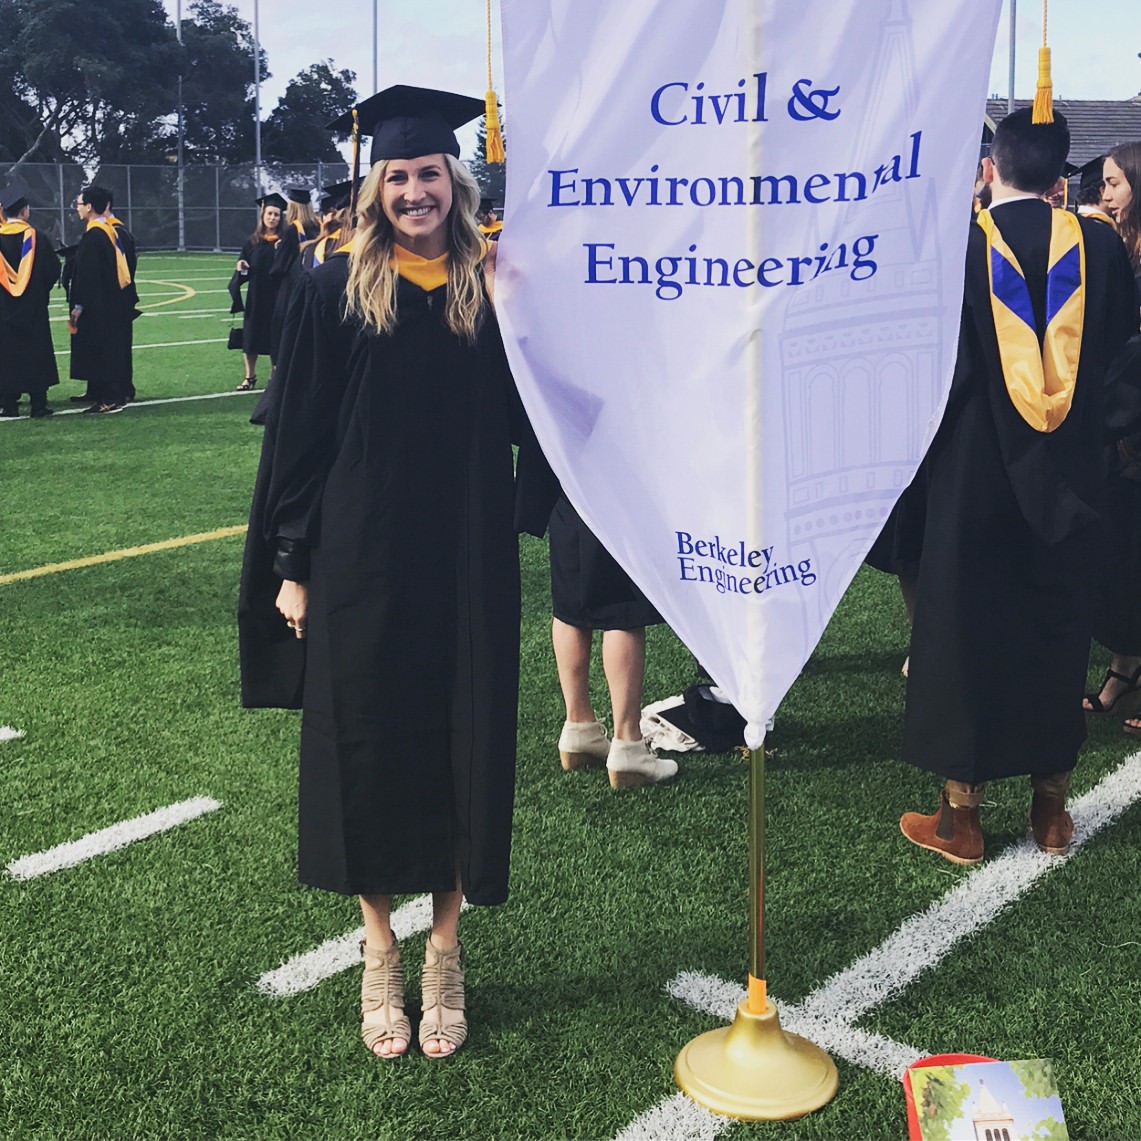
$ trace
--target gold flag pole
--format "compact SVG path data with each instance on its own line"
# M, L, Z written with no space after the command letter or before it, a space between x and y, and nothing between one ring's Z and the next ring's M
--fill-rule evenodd
M763 893L765 792L763 743L750 751L750 898L752 950L747 996L739 1004L733 1023L694 1037L678 1054L674 1069L676 1083L690 1098L715 1112L744 1120L780 1120L801 1117L829 1103L838 1088L838 1071L828 1054L809 1040L781 1029L776 1006L768 998L763 966Z
M779 1120L800 1117L829 1103L839 1086L836 1067L826 1052L806 1039L781 1029L776 1008L767 996L763 955L764 855L765 845L765 760L763 735L750 726L750 825L750 913L751 961L746 998L740 1002L732 1025L701 1034L680 1050L674 1066L675 1083L692 1099L715 1112L746 1120ZM750 434L749 477L749 529L758 540L763 526L762 465L758 438L762 421L761 394L763 324L759 310L750 321L746 420ZM750 670L755 690L750 699L760 698L764 632L756 607L749 611L749 652L755 656ZM761 170L761 131L756 126L748 132L748 161L751 170ZM753 58L760 60L761 24L754 5L749 5ZM748 214L749 248L756 255L760 244L758 212Z

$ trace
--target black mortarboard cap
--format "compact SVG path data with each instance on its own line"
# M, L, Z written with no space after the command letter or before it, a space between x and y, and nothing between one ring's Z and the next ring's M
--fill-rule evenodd
M454 131L485 112L484 100L448 92L396 84L366 99L355 107L360 135L372 135L370 165L385 159L411 159L434 153L446 153L458 158L461 151ZM352 133L353 115L351 110L329 125L329 129L344 134Z
M1103 180L1103 174L1105 155L1099 154L1085 163L1076 167L1073 173L1081 175L1079 188L1084 189L1095 185L1100 186Z
M13 180L0 189L0 207L7 213L15 213L23 209L27 202L28 187L18 180Z
M286 190L286 195L289 201L299 204L311 204L311 192L309 187L288 187Z
M481 197L479 207L479 213L484 214L495 209L494 199L489 197Z
M273 206L283 211L286 209L287 203L285 198L280 194L276 192L272 192L256 199L256 202L260 207Z
M354 181L350 179L321 188L320 208L322 212L332 209L342 209L349 205L351 192ZM362 179L357 179L358 189Z

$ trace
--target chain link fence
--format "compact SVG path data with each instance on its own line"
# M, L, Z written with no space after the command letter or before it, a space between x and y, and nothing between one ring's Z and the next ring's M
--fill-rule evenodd
M105 165L89 178L80 166L64 164L24 164L18 175L28 185L33 224L59 245L75 244L84 230L72 205L81 187L91 182L106 187L114 195L114 211L132 233L140 249L213 251L238 250L257 225L256 198L261 194L291 186L308 186L314 189L349 179L348 166L340 162L287 166L262 164L260 180L254 165L186 165L180 178L176 166Z

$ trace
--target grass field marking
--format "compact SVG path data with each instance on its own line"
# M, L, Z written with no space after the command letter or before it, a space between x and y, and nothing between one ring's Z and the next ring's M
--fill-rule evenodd
M10 726L4 725L0 725L0 742L4 742L21 739L24 735L22 731Z
M906 1066L927 1052L857 1028L853 1021L886 1002L947 955L957 943L985 926L1047 873L1064 865L1092 838L1141 798L1141 753L1135 753L1069 806L1076 827L1070 852L1063 856L1041 854L1028 836L964 876L943 898L908 919L877 948L827 980L800 1004L780 1004L781 1027L804 1036L836 1056L897 1080ZM633 1121L618 1137L622 1141L656 1138L681 1141L716 1137L734 1123L693 1104L685 1095L672 1095ZM681 972L667 987L668 994L726 1022L731 1019L744 992L740 984L695 972Z
M359 945L366 935L363 926L341 936L331 939L311 950L294 956L277 968L261 975L255 985L261 993L276 997L285 997L312 989L327 978L358 965L361 961ZM426 893L404 904L392 912L390 920L394 936L399 940L429 930L432 924L432 896ZM463 910L468 907L465 900Z
M230 390L225 392L206 393L189 396L136 400L127 405L123 411L133 411L155 406L234 397L246 397L251 394L260 395L259 390L246 390L242 391ZM82 414L87 410L83 407L54 410L54 417ZM16 417L0 419L0 424L11 423L31 419L27 414Z
M89 834L77 840L64 843L43 851L19 858L9 863L6 869L13 880L25 881L68 868L120 849L138 841L169 830L220 808L222 804L208 797L195 797L116 824Z
M107 552L98 555L56 563L0 575L0 585L112 562L242 534L247 530L247 525L243 524L217 529L212 531L183 536L144 545Z
M144 304L140 303L139 308L143 310L151 310L189 300L196 295L196 291L193 287L180 282L155 279L149 279L144 282L144 286L157 285L168 286L180 291L177 295L161 301ZM161 295L159 294L147 294L151 295Z
M694 1102L684 1093L678 1092L635 1119L616 1137L615 1141L712 1141L735 1123L731 1120L715 1114Z
M802 1004L808 1012L828 1020L851 1022L890 999L942 959L959 941L985 926L1043 876L1064 866L1085 844L1141 798L1141 753L1135 753L1069 806L1076 829L1069 854L1052 857L1038 851L1029 836L968 873L948 894L905 922L875 950L826 981Z
M781 1028L805 1037L834 1055L892 1078L899 1077L909 1064L922 1055L923 1051L878 1034L860 1029L841 1017L822 1016L806 1002L801 1004L779 1004ZM725 1022L731 1021L744 994L739 984L697 972L682 972L667 985L667 991L672 997Z
M202 340L190 340L153 344L133 344L133 351L139 351L145 349L163 348L226 343L228 338L215 338ZM54 352L55 357L68 356L71 350L68 348Z

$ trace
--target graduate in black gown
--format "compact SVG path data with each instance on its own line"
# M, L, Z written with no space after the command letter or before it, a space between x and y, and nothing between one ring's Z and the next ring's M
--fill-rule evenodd
M49 388L59 384L49 317L50 294L60 275L60 260L45 235L33 228L28 221L30 210L24 186L14 183L0 190L0 363L0 416L17 416L19 396L29 394L31 418L39 418L52 414L46 400Z
M74 253L69 289L69 326L72 331L70 377L85 381L94 402L86 411L90 413L116 413L134 398L132 321L139 315L135 278L137 258L133 237L112 211L112 197L108 189L93 185L82 188L76 201L76 211L87 227Z
M992 156L984 161L993 192L991 209L980 212L969 237L960 343L947 410L924 464L926 515L920 558L904 731L904 758L946 779L939 810L931 816L908 812L900 822L905 837L958 863L977 863L984 854L978 811L988 779L1030 774L1032 832L1040 850L1064 853L1074 828L1064 801L1085 728L1081 705L1091 629L1085 587L1100 523L1098 508L1111 407L1105 389L1106 369L1137 326L1137 310L1129 294L1131 271L1121 243L1109 227L1052 208L1038 197L1058 178L1070 141L1063 117L1033 125L1029 108L1004 119L995 133ZM1132 410L1123 402L1121 432L1141 413L1134 394Z
M257 228L244 244L236 264L237 271L244 278L247 288L243 314L243 351L245 375L237 390L250 391L257 384L256 367L259 355L269 357L272 365L276 348L273 339L273 321L278 293L288 260L278 257L278 248L286 234L284 219L286 200L280 194L270 193L258 199L259 223ZM293 249L296 250L296 231L291 231Z
M360 897L365 923L362 1037L377 1056L394 1057L410 1045L400 955L388 918L394 893L432 892L434 917L425 957L420 1044L429 1057L451 1054L467 1036L457 923L462 900L493 905L506 899L514 781L519 639L519 572L513 513L512 423L518 405L489 298L489 248L475 229L476 185L461 163L453 129L483 112L483 100L397 86L358 107L363 132L373 134L372 168L361 190L354 241L303 277L288 317L251 515L239 610L244 702L250 706L302 704L298 873L305 884Z
M1087 694L1083 704L1087 712L1098 714L1114 711L1135 712L1141 693L1141 594L1136 587L1141 578L1141 455L1136 446L1124 446L1111 457L1112 474L1105 491L1102 507L1107 520L1107 541L1095 594L1094 638L1112 652L1111 660L1098 693ZM1128 252L1137 284L1137 302L1141 306L1141 141L1113 147L1102 161L1099 204L1109 211ZM1132 716L1125 721L1125 731L1141 736L1141 720Z

